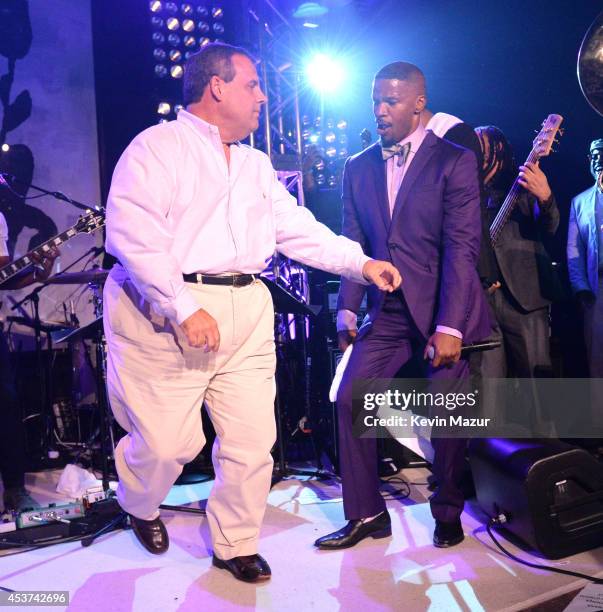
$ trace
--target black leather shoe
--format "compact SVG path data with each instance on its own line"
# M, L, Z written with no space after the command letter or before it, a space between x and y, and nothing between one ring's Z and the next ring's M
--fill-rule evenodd
M464 534L460 520L452 522L445 522L436 520L436 524L433 539L434 546L440 548L445 548L455 546L464 540Z
M227 560L220 560L214 553L212 562L215 567L229 571L237 579L247 582L254 583L269 580L271 576L271 570L268 564L264 558L258 554L246 556L240 556Z
M367 523L359 519L349 521L346 526L337 531L320 538L315 541L314 545L323 550L329 550L342 549L352 547L367 537L371 537L376 539L391 536L391 520L387 510L386 510Z
M169 537L165 525L159 517L150 521L140 519L129 514L130 523L135 534L140 543L150 552L154 554L160 554L166 552L169 546Z

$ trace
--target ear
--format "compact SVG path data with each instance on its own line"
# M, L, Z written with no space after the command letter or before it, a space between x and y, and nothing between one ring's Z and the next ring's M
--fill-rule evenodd
M223 82L217 75L212 76L208 85L210 93L211 93L212 97L218 101L222 100L223 94L223 88L222 90Z
M426 95L422 94L416 98L414 114L418 114L420 113L425 109L427 100L426 99Z

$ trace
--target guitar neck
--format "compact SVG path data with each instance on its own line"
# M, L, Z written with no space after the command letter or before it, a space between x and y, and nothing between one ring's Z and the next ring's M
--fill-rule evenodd
M0 284L8 280L29 266L33 264L32 255L44 256L52 247L57 247L78 234L76 228L71 228L45 242L40 245L20 258L12 262L0 269Z
M509 219L524 189L519 183L517 177L512 186L489 229L490 238L493 246L498 239L502 230ZM534 162L538 161L538 156L533 148L525 162Z

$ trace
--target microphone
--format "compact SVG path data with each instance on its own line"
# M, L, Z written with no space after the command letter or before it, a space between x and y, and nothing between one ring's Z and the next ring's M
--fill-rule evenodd
M501 341L488 341L484 342L480 342L468 344L461 347L461 355L465 356L469 353L480 351L491 350L497 348L501 346ZM435 350L433 346L429 346L427 350L427 356L429 360L433 360L435 356Z

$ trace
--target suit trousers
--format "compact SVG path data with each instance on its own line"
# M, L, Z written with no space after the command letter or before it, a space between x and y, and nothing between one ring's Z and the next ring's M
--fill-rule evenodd
M189 289L198 299L200 306L216 319L220 335L220 347L216 353L190 347L180 327L154 312L138 292L122 267L116 265L108 278L104 292L104 324L108 348L107 379L109 400L116 420L127 432L114 451L119 480L117 495L122 508L138 518L149 520L158 516L158 509L185 465L199 453L205 442L201 421L201 405L205 401L216 432L212 456L216 478L207 506L207 515L214 552L221 560L256 553L260 528L271 483L273 462L270 452L276 437L274 414L275 380L274 314L270 292L259 279L244 287L189 284Z
M354 437L352 406L352 383L354 379L391 378L412 357L413 353L424 349L425 340L414 325L403 298L398 292L385 298L383 309L366 334L360 333L339 387L337 402L340 449L340 462L345 519L352 520L373 516L385 510L385 503L379 491L380 484L377 461L377 439ZM434 450L433 471L438 487L430 499L432 515L438 520L451 522L459 518L464 506L464 497L459 485L463 471L467 439L457 438L432 437L432 445ZM468 362L463 359L451 368L429 368L427 375L433 380L449 380L460 387L469 374Z
M528 312L523 312L512 303L512 299L504 288L498 290L488 297L492 315L497 324L497 328L492 338L503 341L500 348L483 352L481 363L482 376L488 378L504 378L510 375L520 378L530 378L535 376L538 367L548 371L551 366L549 334L549 313L547 307Z

